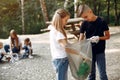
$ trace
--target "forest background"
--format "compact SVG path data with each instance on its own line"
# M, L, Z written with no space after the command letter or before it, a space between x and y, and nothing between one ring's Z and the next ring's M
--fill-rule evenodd
M37 34L45 32L42 30L46 28L47 28L46 21L51 21L51 19L56 9L60 8L64 8L68 10L70 12L71 16L71 18L75 18L76 16L77 9L76 9L78 5L82 4L86 4L90 6L93 10L95 14L104 18L110 27L111 26L119 26L120 24L120 0L0 0L0 34L0 38L7 38L9 36L9 32L11 29L15 29L16 30L18 34Z

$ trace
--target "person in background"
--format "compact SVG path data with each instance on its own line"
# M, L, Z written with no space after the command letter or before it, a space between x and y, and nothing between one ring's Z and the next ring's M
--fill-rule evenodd
M13 58L14 56L19 56L20 54L21 49L22 51L22 43L20 39L15 30L12 29L10 32L9 43L9 44L4 46L4 48L6 52L6 53L10 53L13 54ZM20 57L18 57L18 58L19 58Z
M104 20L100 17L95 15L90 7L84 4L82 5L80 5L78 9L78 17L82 17L84 20L82 24L81 25L80 32L80 36L79 40L83 40L84 38L85 36L85 38L90 40L92 44L92 69L90 74L88 78L88 80L96 80L96 63L97 65L100 76L100 80L108 80L107 74L106 71L106 65L105 54L105 50L106 40L110 38L110 35L108 26Z
M23 58L30 57L28 58L33 58L32 54L33 52L32 46L31 42L29 38L26 38L24 41L24 47L21 49L25 50L25 53L23 54Z
M0 62L3 62L2 58L3 60L3 58L6 54L6 53L3 47L3 43L1 41L0 44Z

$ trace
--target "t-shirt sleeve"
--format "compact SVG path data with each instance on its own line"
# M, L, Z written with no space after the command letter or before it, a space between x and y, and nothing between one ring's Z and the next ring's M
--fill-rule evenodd
M106 22L105 21L101 22L103 23L102 25L103 27L104 32L105 31L109 30L109 28Z
M85 22L83 22L80 27L80 33L84 33L85 31Z
M65 37L61 32L57 32L56 40L65 39Z

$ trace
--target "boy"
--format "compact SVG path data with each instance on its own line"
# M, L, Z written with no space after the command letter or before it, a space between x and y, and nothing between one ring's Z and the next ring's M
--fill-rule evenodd
M81 26L80 31L80 35L79 40L83 40L85 35L86 39L87 39L91 40L92 46L92 67L91 72L88 78L90 80L96 80L96 62L97 64L100 76L100 80L108 80L106 72L106 68L105 53L105 40L109 39L110 37L109 29L107 25L104 20L94 14L90 7L84 4L85 5L80 5L78 9L78 17L82 17L84 20Z

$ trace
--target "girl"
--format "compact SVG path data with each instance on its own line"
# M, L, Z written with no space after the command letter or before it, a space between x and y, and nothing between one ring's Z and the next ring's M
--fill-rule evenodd
M23 54L23 58L30 57L28 58L33 58L32 53L33 51L31 42L29 38L26 38L24 41L24 47L21 49L25 50L25 53Z
M58 9L55 13L52 20L52 24L48 26L50 27L48 27L50 30L50 42L51 54L53 62L53 64L55 67L57 75L57 80L67 80L68 62L69 64L66 51L65 47L67 44L67 36L65 32L64 28L67 22L67 21L70 17L70 15L66 10L62 9Z
M20 56L20 51L22 48L22 44L20 39L15 31L16 30L11 30L10 33L9 41L10 41L9 45L5 45L4 47L6 52L15 53L15 55L13 53L13 57L16 56L17 55L17 58L19 54ZM10 50L9 51L9 49L10 49ZM16 53L17 53L18 54L16 54Z

